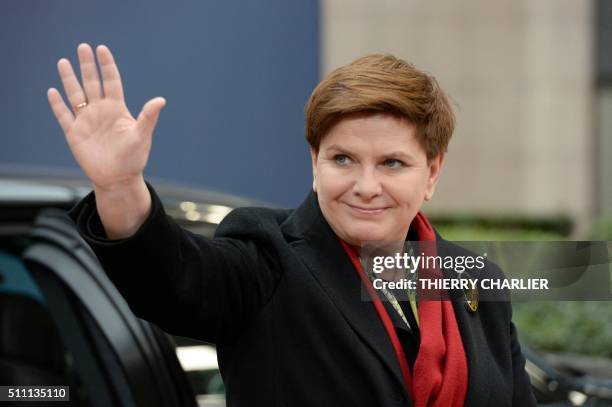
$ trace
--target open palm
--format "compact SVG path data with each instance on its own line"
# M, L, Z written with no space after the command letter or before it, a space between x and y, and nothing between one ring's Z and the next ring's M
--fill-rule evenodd
M58 61L58 70L66 95L73 109L68 108L59 92L52 87L48 92L48 99L52 109L65 135L70 148L77 162L93 184L101 188L112 188L131 181L141 176L147 162L151 146L152 135L161 109L165 104L165 100L160 97L152 99L146 103L136 120L130 113L125 103L122 84L119 72L109 49L101 44L96 50L102 78L100 82L93 51L88 44L80 44L77 50L80 64L83 87L78 81L70 63L66 58Z

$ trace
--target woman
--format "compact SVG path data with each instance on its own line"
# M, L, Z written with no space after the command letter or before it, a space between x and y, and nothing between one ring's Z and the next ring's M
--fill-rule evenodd
M507 301L482 303L475 312L465 309L463 301L421 301L417 304L392 298L385 302L372 290L359 260L361 246L370 241L440 240L419 208L433 195L454 126L454 116L448 100L433 78L392 56L370 55L336 70L316 87L306 108L306 138L310 146L314 189L296 210L241 208L230 213L219 226L213 240L183 230L166 215L153 187L144 181L143 172L148 158L153 130L165 101L160 97L147 102L135 120L125 106L119 72L107 47L96 48L103 80L98 78L93 50L83 43L78 48L83 87L76 78L68 61L62 58L57 66L73 112L68 109L57 90L49 89L48 99L78 162L95 189L70 212L73 220L136 315L155 323L170 333L215 342L229 406L288 406L335 405L382 406L527 406L535 404ZM502 276L496 265L488 264L485 271L490 277ZM448 245L451 256L465 254L462 249ZM372 301L360 298L364 286Z

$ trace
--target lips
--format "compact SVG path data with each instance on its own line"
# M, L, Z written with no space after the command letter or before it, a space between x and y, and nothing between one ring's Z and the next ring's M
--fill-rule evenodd
M385 207L371 208L355 206L348 204L347 204L353 211L360 214L369 215L378 215L384 212L384 211L389 208Z

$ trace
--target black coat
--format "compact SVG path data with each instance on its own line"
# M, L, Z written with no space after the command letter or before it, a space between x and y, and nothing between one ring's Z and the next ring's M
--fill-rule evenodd
M388 336L372 304L361 300L361 282L348 257L321 213L315 193L311 193L297 210L239 208L230 213L219 226L213 240L183 230L166 215L154 190L150 187L153 205L151 214L134 236L118 241L106 240L96 211L93 193L84 198L70 213L82 235L92 247L107 273L137 315L158 325L170 333L205 340L217 344L219 366L225 385L228 406L411 406L398 364ZM481 302L476 313L469 312L461 299L453 303L467 358L468 376L467 406L531 406L535 405L514 325L511 321L511 308L508 302ZM486 272L491 278L502 273L493 265ZM394 317L399 335L403 325Z

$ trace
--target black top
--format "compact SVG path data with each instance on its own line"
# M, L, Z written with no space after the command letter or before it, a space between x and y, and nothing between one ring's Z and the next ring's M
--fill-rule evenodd
M125 298L135 314L158 325L170 333L216 342L220 369L225 383L228 406L410 406L400 369L386 332L372 304L361 300L361 281L348 257L320 211L316 194L312 192L297 210L243 208L232 211L219 226L213 240L183 230L166 214L155 191L151 188L153 211L134 236L112 242L105 238L96 209L93 193L84 198L70 213L82 235L91 246L108 275ZM481 303L476 313L467 312L462 300L452 302L466 353L468 369L468 388L465 406L535 406L514 326L511 321L511 306L506 302ZM400 330L400 337L410 359L414 360L416 344ZM503 274L495 265L489 263L484 271L492 279Z

